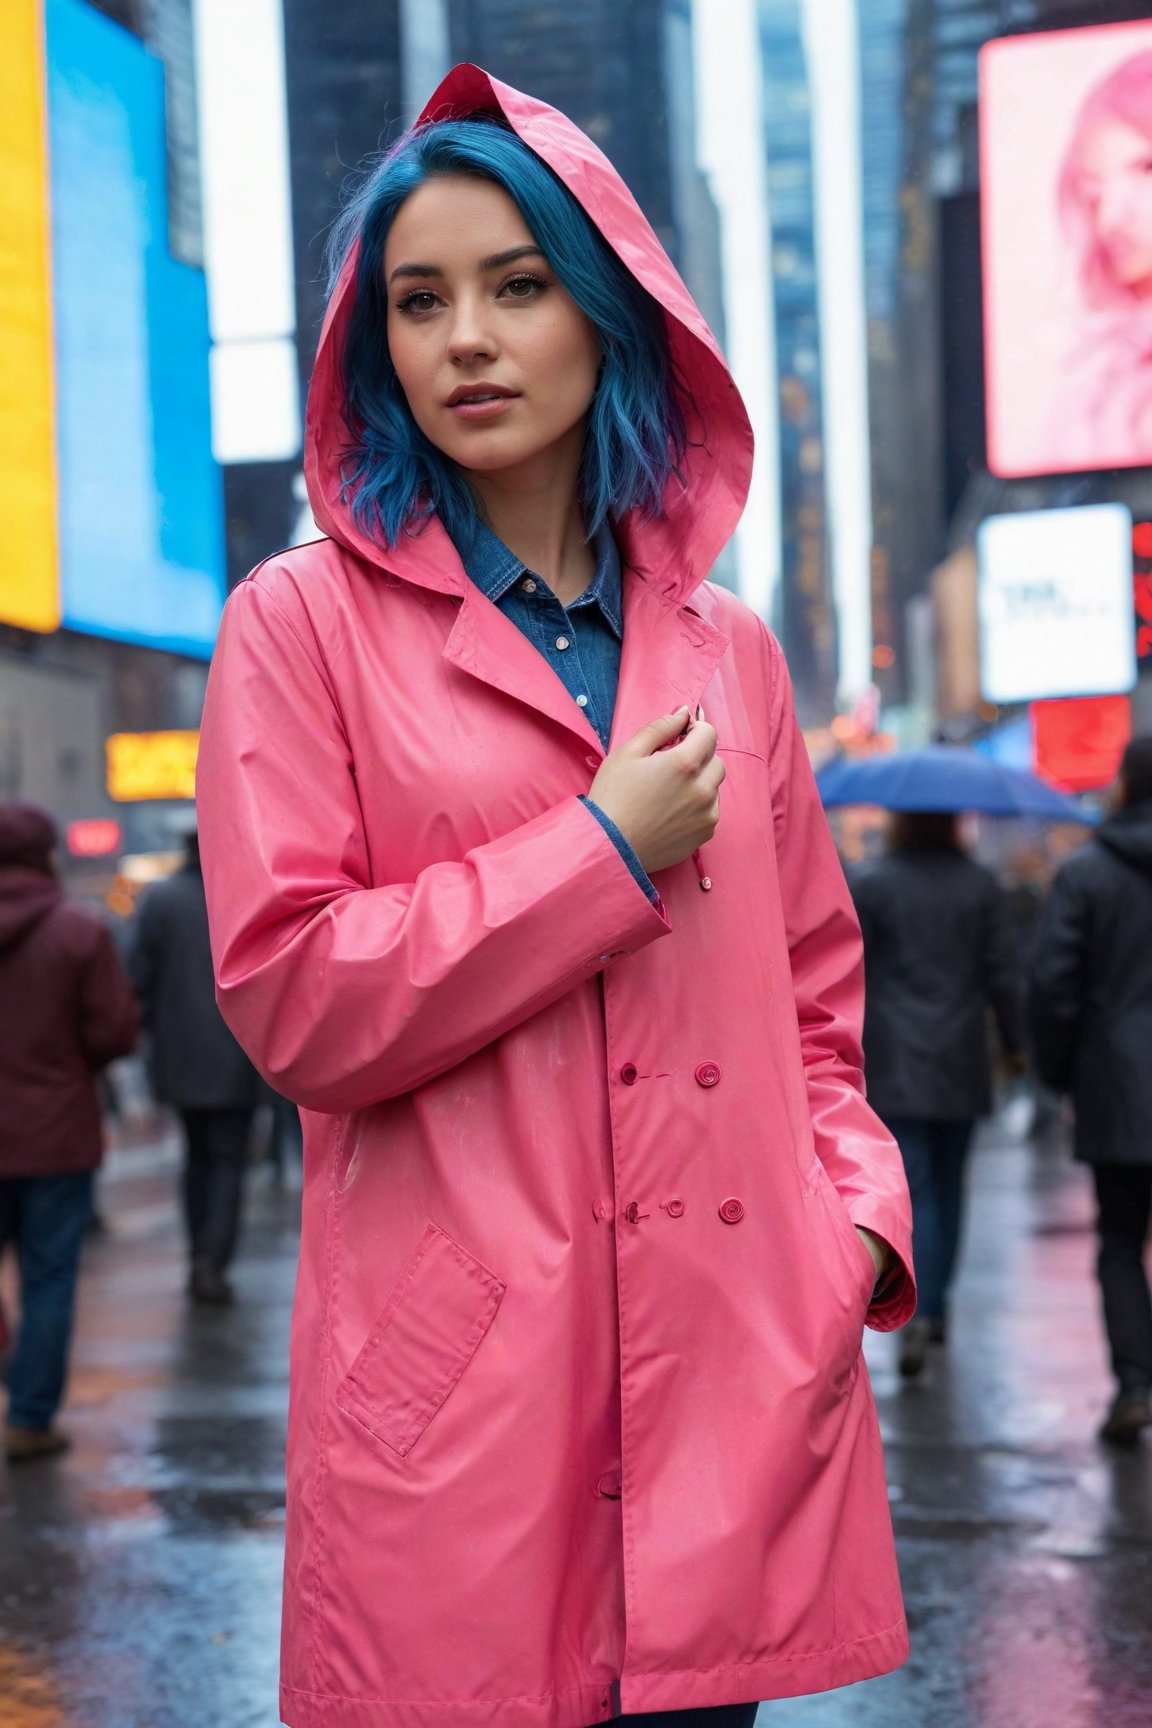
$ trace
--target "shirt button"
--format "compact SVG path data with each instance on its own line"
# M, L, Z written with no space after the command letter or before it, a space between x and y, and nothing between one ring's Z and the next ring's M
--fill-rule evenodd
M674 1197L662 1204L669 1217L676 1218L683 1216L685 1209L685 1203L682 1198Z
M532 577L527 577L521 581L519 585L522 591L526 593L532 594L537 591L537 582Z
M579 694L575 698L577 705L583 709L587 707L588 703L588 697L584 694Z
M624 1218L631 1224L636 1225L650 1214L641 1211L638 1201L631 1201L624 1210Z
M729 1197L722 1202L719 1208L719 1215L723 1222L732 1225L738 1224L743 1218L745 1214L745 1208L743 1203L738 1197Z
M715 1062L707 1062L699 1065L695 1071L695 1078L700 1087L709 1088L715 1086L721 1078L721 1069Z
M570 646L570 639L562 635L556 638L555 643L556 648L562 651L567 650Z
M602 1497L610 1499L621 1499L622 1487L620 1476L618 1472L606 1472L599 1480L597 1484L597 1493Z
M630 1086L634 1084L638 1077L638 1070L634 1063L628 1062L621 1067L619 1077L623 1083Z
M602 759L589 753L585 758L586 765L590 768L597 769L600 765Z

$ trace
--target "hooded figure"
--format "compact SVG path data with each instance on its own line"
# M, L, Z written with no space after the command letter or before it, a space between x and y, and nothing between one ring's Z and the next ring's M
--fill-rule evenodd
M1101 1432L1108 1441L1130 1441L1152 1423L1152 1302L1143 1259L1152 1211L1152 749L1152 735L1134 740L1126 750L1119 776L1120 808L1097 828L1089 842L1060 868L1043 912L1033 950L1028 996L1030 1030L1037 1074L1053 1090L1071 1095L1075 1109L1075 1156L1092 1167L1098 1201L1099 1273L1116 1393Z
M199 763L201 835L221 1007L268 1081L305 1108L305 1194L292 1356L282 1714L292 1728L574 1728L626 1714L738 1705L837 1686L894 1668L907 1650L876 1416L861 1350L863 1324L894 1329L914 1310L907 1194L898 1151L862 1096L859 933L809 769L779 648L757 617L705 578L742 512L752 462L749 423L714 341L633 199L599 150L562 115L465 65L451 73L356 205L358 228L330 303L308 402L307 476L321 541L273 557L230 597L210 682ZM580 500L588 539L550 580L505 542L532 528L499 454L563 407L580 381ZM603 513L604 452L620 402L641 423L648 349L619 335L631 303L649 307L684 430L660 451L638 434L613 460L618 506ZM441 124L453 151L523 168L423 170ZM395 521L408 459L421 466L423 509ZM421 366L444 333L444 393L425 393ZM540 386L533 356L570 340L571 356ZM500 173L545 185L516 202L492 188ZM644 473L662 476L656 509L644 507ZM380 188L406 186L383 216Z
M69 1441L53 1420L64 1393L80 1250L91 1204L92 1174L102 1159L103 1139L97 1075L111 1060L131 1052L139 1025L133 995L109 934L97 916L67 900L55 876L56 829L48 813L25 803L0 804L0 1248L14 1239L20 1275L21 1318L7 1375L8 1405L3 1447L10 1461L33 1460L64 1450Z

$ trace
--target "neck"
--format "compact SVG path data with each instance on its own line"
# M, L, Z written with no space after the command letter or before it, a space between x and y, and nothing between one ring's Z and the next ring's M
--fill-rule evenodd
M577 493L579 446L572 452L550 452L516 470L497 473L470 472L468 478L479 499L487 524L526 566L542 577L563 605L573 602L587 587L595 571L595 558L585 539L584 524Z

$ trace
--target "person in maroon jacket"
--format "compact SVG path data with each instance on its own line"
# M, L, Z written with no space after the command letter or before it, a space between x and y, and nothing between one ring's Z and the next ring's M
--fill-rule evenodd
M51 817L31 805L0 803L0 1242L14 1240L19 1268L22 1311L8 1371L8 1406L4 1445L9 1461L32 1459L64 1450L69 1442L53 1421L64 1391L80 1250L91 1205L92 1175L102 1156L102 1126L96 1079L104 1065L133 1049L139 1024L135 998L109 935L95 915L66 900L53 871L57 835Z

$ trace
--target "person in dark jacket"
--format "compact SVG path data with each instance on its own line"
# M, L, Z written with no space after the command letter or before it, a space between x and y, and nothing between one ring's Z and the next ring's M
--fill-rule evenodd
M50 816L32 805L0 804L0 1242L15 1242L22 1311L9 1366L5 1452L10 1461L24 1461L63 1451L69 1439L53 1424L65 1387L80 1251L90 1211L93 1173L102 1158L103 1140L97 1076L106 1063L132 1050L139 1026L134 996L108 932L95 915L66 900L54 874L56 832Z
M145 894L136 918L130 953L130 970L140 1001L149 1038L149 1072L154 1095L180 1114L185 1138L183 1197L190 1261L189 1292L196 1301L220 1304L232 1302L234 1293L226 1274L237 1244L252 1123L259 1094L258 1074L226 1026L216 1004L205 896L196 834L187 836L185 864L171 877Z
M1107 1440L1132 1441L1152 1420L1152 1299L1142 1260L1152 1209L1152 735L1131 742L1123 758L1118 785L1119 808L1059 871L1043 914L1030 973L1028 996L1030 1032L1036 1069L1045 1084L1072 1097L1075 1113L1075 1156L1093 1167L1098 1205L1098 1272L1116 1392L1100 1434Z
M864 938L866 985L864 1045L868 1100L900 1145L910 1186L919 1299L916 1315L902 1335L900 1369L909 1378L924 1368L929 1342L944 1342L946 1307L960 1243L965 1165L976 1121L992 1108L992 1056L987 1023L990 1006L996 1017L1006 1059L1019 1065L1021 1037L1014 941L1004 897L994 877L966 854L959 842L956 817L949 813L900 813L893 817L887 855L855 872L850 883Z

